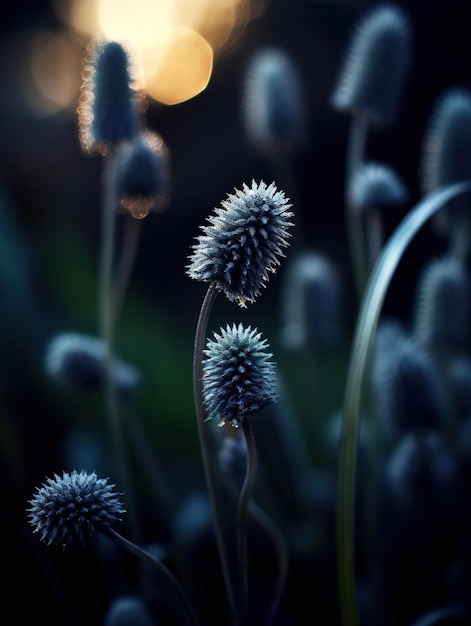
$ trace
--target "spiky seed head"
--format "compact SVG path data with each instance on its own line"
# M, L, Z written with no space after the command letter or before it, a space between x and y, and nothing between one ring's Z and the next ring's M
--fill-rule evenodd
M104 626L154 626L155 623L148 608L141 598L137 596L119 596L111 602L105 615Z
M276 388L275 365L270 359L273 355L267 351L268 345L258 330L239 324L220 329L220 334L214 333L214 340L208 339L204 352L203 367L203 400L207 410L207 419L219 418L221 426L228 422L237 428L246 417L261 411L267 405L277 398Z
M290 236L289 229L293 225L290 219L294 214L290 211L291 205L282 190L278 191L273 182L268 186L262 181L258 184L253 180L251 188L244 183L242 190L236 189L234 194L228 194L227 199L222 202L207 219L207 224L200 227L204 234L197 236L197 242L192 247L187 273L193 279L208 282L214 282L217 288L225 294L230 301L236 301L243 307L254 301L268 282L270 273L274 273L279 265Z
M281 336L282 346L288 350L300 350L310 341L314 341L319 346L333 345L338 339L340 335L341 299L341 287L339 274L331 260L323 254L313 251L305 251L289 261L282 286L281 301L282 322L283 326Z
M108 484L108 479L99 479L95 472L89 473L83 470L79 472L74 470L70 473L63 471L62 476L55 474L53 478L48 477L29 502L30 506L27 510L29 520L34 532L39 534L41 540L49 545L60 546L64 549L79 547L85 547L98 539L99 533L106 533L118 522L125 511L120 500L120 494L113 491L114 485Z
M443 92L434 105L424 135L420 166L420 185L423 193L427 194L439 188L471 179L471 91L465 88L453 87ZM440 211L434 218L432 223L443 232L448 232L456 227L461 228L463 223L462 218L469 220L467 199L456 198Z
M256 52L250 61L246 72L242 105L243 119L247 137L255 151L268 158L292 155L302 150L307 143L306 113L304 99L304 92L301 77L297 67L292 58L284 50L274 47L267 47Z
M382 329L378 327L377 340L372 361L371 379L373 396L377 405L378 417L383 425L385 434L394 438L406 432L416 432L441 428L445 422L447 408L445 394L435 361L430 356L409 334L389 325L385 330L388 336L381 338Z
M367 162L360 168L354 176L348 190L349 200L351 204L357 211L366 213L384 208L393 207L403 204L407 200L408 194L407 190L402 180L393 168L385 164L374 162Z
M105 360L106 352L104 342L99 338L76 332L62 332L53 336L46 348L44 360L44 366L46 374L53 382L68 388L83 392L91 392L100 391L104 384ZM140 383L140 376L137 369L118 358L115 358L112 371L113 379L117 392L125 395L134 392Z
M151 131L144 131L137 135L130 141L121 145L116 154L113 164L115 169L116 193L118 200L118 209L124 212L129 212L134 218L139 219L146 217L149 211L162 212L167 208L170 196L170 173L169 152L162 138L157 134Z
M133 76L130 52L118 41L101 41L97 39L91 42L84 59L83 81L78 108L79 136L84 154L110 154L121 142L132 140L140 126L140 111L143 100L142 90L137 87Z
M372 9L360 19L353 31L341 73L331 99L332 107L337 110L364 117L373 125L383 125L395 122L410 63L411 49L411 29L409 19L402 9L392 4L380 4Z
M414 334L418 342L431 352L450 355L462 351L469 337L470 309L470 299L469 278L466 268L456 259L447 256L430 259L424 267L417 282L417 291L414 306Z

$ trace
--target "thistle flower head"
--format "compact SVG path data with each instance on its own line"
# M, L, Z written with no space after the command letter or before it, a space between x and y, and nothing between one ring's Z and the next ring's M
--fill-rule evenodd
M285 51L274 47L267 47L256 52L248 66L245 79L242 110L247 137L254 149L262 155L269 158L290 155L302 149L306 142L306 116L301 78L295 63Z
M244 184L242 190L236 190L226 198L208 219L208 223L202 227L203 234L197 237L197 243L193 246L187 271L190 277L197 280L215 283L218 289L224 292L230 301L237 301L240 306L245 306L247 302L254 302L269 279L269 274L275 272L284 254L282 249L288 246L289 228L294 225L289 221L293 214L290 210L291 205L282 191L277 191L274 182L268 186L262 181L258 184L253 180L251 188Z
M130 212L135 219L142 219L151 211L162 212L167 208L170 194L169 189L170 176L169 157L169 152L162 138L154 132L146 131L138 134L130 141L120 146L113 164L115 169L114 174L117 188L118 208L125 212Z
M393 168L382 163L370 162L366 162L359 170L353 178L350 188L348 191L351 203L356 209L367 213L385 207L390 207L399 205L406 201L408 195L405 185Z
M109 606L105 616L104 626L153 626L155 622L152 617L149 610L141 598L137 596L119 596L113 600Z
M203 399L210 419L217 417L221 420L220 425L229 422L236 427L243 422L244 418L261 410L268 404L276 399L276 389L275 366L270 360L272 354L267 352L267 342L257 330L250 327L244 327L241 323L237 326L234 324L221 329L220 334L214 333L214 340L208 340L203 361Z
M408 18L401 9L392 4L381 4L373 8L359 21L354 30L339 79L331 100L332 105L336 110L364 116L373 124L387 124L395 121L410 61L411 47L410 43L411 31Z
M79 546L84 547L98 539L98 533L105 533L119 521L124 509L119 499L121 494L113 492L114 485L108 484L108 479L98 479L96 474L73 470L71 473L63 472L61 477L54 473L54 478L47 478L29 502L31 506L27 509L29 521L35 533L39 533L40 539L50 545L61 546L65 549Z
M101 339L91 336L73 332L65 332L54 335L47 346L44 362L46 374L53 382L78 391L89 392L99 391L103 387L105 366L105 345ZM117 392L121 394L128 394L136 389L140 381L139 372L132 366L119 359L115 358L112 373Z
M107 154L122 142L131 140L137 132L139 125L139 106L142 96L139 90L135 87L131 69L130 55L121 43L114 41L102 42L94 39L85 58L84 79L82 86L78 111L80 142L84 152L90 154Z
M414 309L414 333L417 340L427 349L434 352L449 354L461 352L469 337L470 292L469 287L469 278L466 270L462 263L453 258L447 257L432 258L425 266L418 280L416 298Z

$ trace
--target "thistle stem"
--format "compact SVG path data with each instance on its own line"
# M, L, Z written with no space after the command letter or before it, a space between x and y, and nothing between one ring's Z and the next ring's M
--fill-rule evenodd
M234 592L230 574L227 550L224 538L221 510L218 495L218 489L207 425L205 421L206 415L203 402L202 386L203 368L202 361L205 344L207 327L211 310L217 294L216 284L212 281L209 286L201 308L197 324L194 346L193 367L193 385L194 399L197 416L197 422L200 445L206 481L212 510L213 522L226 590L230 612L233 624L237 624L237 611Z
M118 267L116 273L116 277L114 281L113 306L112 314L116 324L119 315L121 311L126 291L136 257L142 220L134 218L130 215L126 215L124 239Z
M363 227L362 213L358 212L349 200L348 195L353 178L363 164L368 127L368 122L366 116L353 115L351 119L347 151L345 183L345 195L347 226L347 233L353 265L358 297L361 298L367 279L367 266Z
M246 416L242 422L243 432L245 437L247 453L247 466L245 478L239 498L237 516L237 534L238 556L238 574L240 587L241 601L241 618L240 623L242 626L248 624L248 576L247 553L247 521L250 499L252 494L256 476L257 462L257 458L254 434L250 420Z
M126 456L119 410L117 392L113 377L115 322L113 311L113 292L112 283L116 225L115 221L116 189L115 170L112 160L108 160L105 175L103 207L102 239L100 251L99 280L99 314L101 333L105 348L104 367L104 391L105 407L119 482L127 496L133 537L137 537L137 526L131 486L127 465Z
M199 622L191 603L185 591L173 574L164 564L146 551L134 543L130 541L116 531L110 528L107 533L110 537L114 539L120 544L129 552L140 559L142 562L152 568L165 577L175 590L185 609L190 621L194 626L198 626Z

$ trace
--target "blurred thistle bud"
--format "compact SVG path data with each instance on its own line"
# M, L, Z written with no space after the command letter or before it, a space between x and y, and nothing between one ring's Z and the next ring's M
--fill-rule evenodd
M325 255L310 251L305 251L296 257L288 264L283 283L281 307L282 320L281 343L286 350L299 350L312 341L319 346L332 346L338 341L340 334L341 290L340 280L337 270L331 262Z
M247 467L247 450L245 438L232 433L229 435L223 436L219 450L219 465L223 477L231 488L237 493L239 493L243 485L245 479Z
M350 187L348 191L350 204L358 211L366 214L383 208L392 207L402 204L407 200L408 195L407 190L402 180L393 168L384 164L375 162L367 162L359 169L352 179Z
M456 464L442 437L437 432L407 433L401 438L385 466L385 475L386 483L396 503L401 506L413 505L417 499L422 500L425 505L427 498L436 497L450 487L456 471Z
M130 212L134 218L139 219L146 217L149 211L162 212L168 207L170 195L170 173L169 152L162 138L156 133L149 131L145 131L136 135L132 140L121 145L113 161L118 207L123 212Z
M247 301L253 303L269 279L269 274L275 272L280 263L280 258L284 257L283 248L288 246L288 238L292 235L287 231L293 225L289 220L294 214L289 210L291 206L283 191L277 191L274 182L268 186L262 181L258 184L253 180L251 188L244 184L242 190L237 189L227 197L208 219L208 223L200 228L204 233L197 237L197 243L193 245L187 272L190 277L197 280L215 283L219 290L223 291L230 301L237 301L240 306L245 307Z
M68 548L85 547L98 539L99 532L106 534L117 522L122 521L120 517L125 511L120 501L120 494L113 491L114 485L108 484L108 479L98 479L96 474L73 470L70 474L64 471L61 477L54 473L54 478L47 478L29 502L31 507L27 509L29 521L35 533L39 534L41 540L49 545L61 546L64 550Z
M450 355L451 353L462 352L465 348L469 335L470 313L470 301L469 280L467 271L463 264L453 258L447 256L440 258L434 258L429 261L422 270L417 283L414 311L414 320L413 333L418 342L426 349L434 353Z
M153 626L155 623L148 608L141 598L137 596L120 596L111 601L105 616L104 626Z
M227 325L225 329L221 328L220 334L214 333L214 340L208 339L204 352L203 367L203 400L208 412L207 420L220 417L220 427L228 422L237 428L245 418L260 411L268 404L276 400L277 396L276 387L275 364L269 360L273 355L267 352L268 343L257 330L250 327L245 327L241 324Z
M84 392L91 392L100 391L104 385L105 360L106 352L105 345L101 339L92 336L71 332L64 332L54 335L47 346L44 362L44 366L47 376L54 382L69 388ZM124 395L134 392L141 380L137 369L115 357L112 374L114 384L118 393Z
M392 321L379 326L371 366L370 380L372 392L379 418L385 429L385 435L396 437L404 433L440 429L444 424L447 413L445 393L434 361L413 338Z
M86 52L83 74L84 78L81 90L78 109L79 132L82 149L86 154L108 154L124 141L130 141L140 129L140 111L143 105L143 94L137 87L133 76L129 53L120 42L93 40Z
M302 150L307 143L306 115L302 82L298 69L288 54L282 50L274 47L268 47L257 51L250 61L246 72L242 106L243 118L247 138L256 152L268 158L291 156Z
M357 24L353 32L341 72L331 100L334 109L365 118L375 125L383 125L395 122L410 62L411 50L411 31L409 19L400 8L392 4L380 4L369 11Z
M420 183L423 194L427 194L439 188L471 179L471 90L456 87L447 89L438 99L434 106L424 135L420 168ZM460 198L455 200L441 210L435 217L433 223L444 232L449 231L458 219L459 227L462 215L469 220L467 199Z

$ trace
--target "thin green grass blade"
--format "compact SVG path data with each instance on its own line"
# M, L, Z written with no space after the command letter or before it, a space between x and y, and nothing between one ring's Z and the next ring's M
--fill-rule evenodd
M345 626L356 626L358 619L355 596L354 547L354 520L357 440L359 431L361 397L366 372L384 299L395 271L407 247L426 221L436 213L453 198L471 192L471 181L464 181L433 192L412 208L399 224L380 254L371 273L362 301L353 341L345 393L338 481L337 522L337 545L339 585L342 622Z

